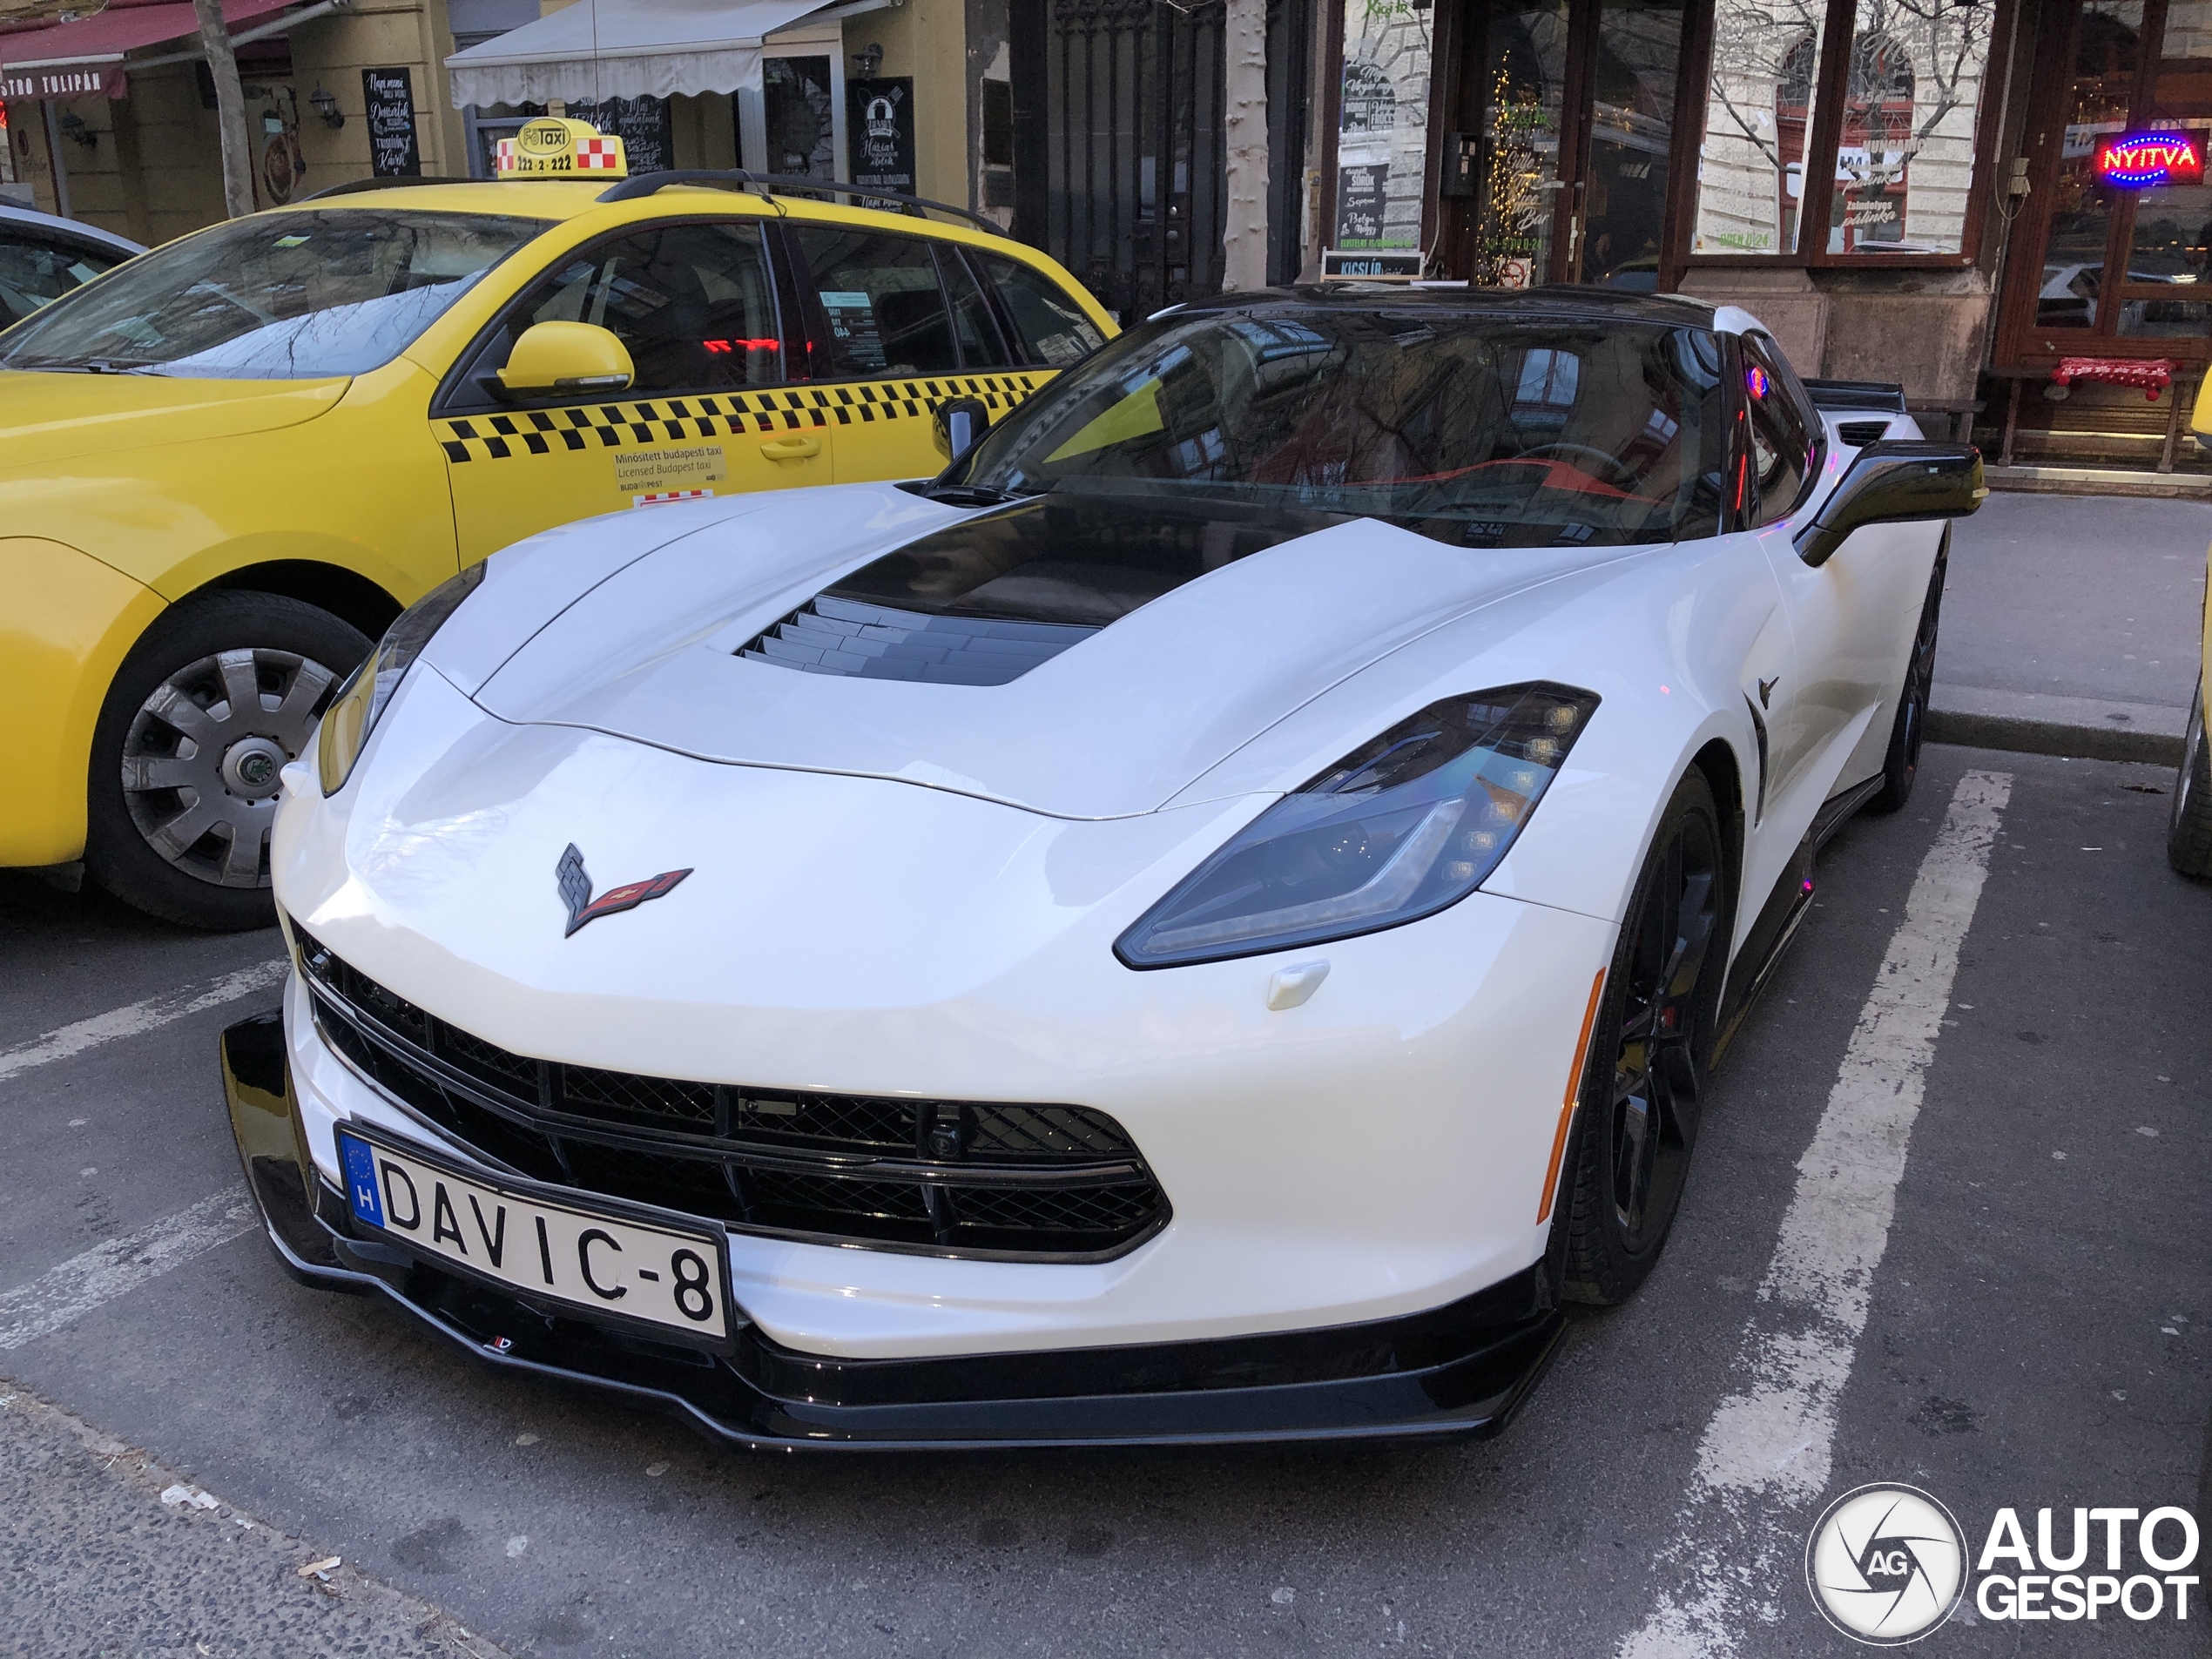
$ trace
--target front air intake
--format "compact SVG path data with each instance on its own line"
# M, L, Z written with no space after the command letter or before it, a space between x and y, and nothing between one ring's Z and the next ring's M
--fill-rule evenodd
M824 593L745 644L737 654L749 659L811 673L981 686L1003 685L1099 631L1090 626L930 614L839 598Z

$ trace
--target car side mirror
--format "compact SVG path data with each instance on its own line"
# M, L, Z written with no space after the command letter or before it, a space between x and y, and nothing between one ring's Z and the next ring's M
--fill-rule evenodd
M496 377L501 388L510 395L564 392L610 392L628 388L634 376L633 361L620 339L610 330L595 325L570 321L546 321L533 325L521 334Z
M991 424L988 408L981 400L968 395L949 399L935 407L934 415L937 445L951 460L956 462L981 438Z
M1980 453L1970 445L1903 440L1878 442L1863 448L1813 521L1797 533L1796 543L1800 556L1808 566L1823 565L1855 530L1868 525L1948 520L1973 514L1987 496Z

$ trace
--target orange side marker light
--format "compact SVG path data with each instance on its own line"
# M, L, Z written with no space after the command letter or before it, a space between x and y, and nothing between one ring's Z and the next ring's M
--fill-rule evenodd
M1569 1129L1577 1101L1604 982L1606 970L1601 969L1595 976L1567 1084L1536 1220L1541 1224L1548 1219L1554 1204Z

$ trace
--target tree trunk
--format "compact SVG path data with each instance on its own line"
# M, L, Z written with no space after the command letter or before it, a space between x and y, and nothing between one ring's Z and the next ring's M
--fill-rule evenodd
M1230 292L1264 287L1268 280L1267 0L1226 0L1225 34L1226 73L1224 133L1227 211L1223 242L1224 288Z
M221 11L221 0L193 0L203 53L213 82L220 134L220 149L226 215L234 218L254 212L251 152L243 96L232 41Z

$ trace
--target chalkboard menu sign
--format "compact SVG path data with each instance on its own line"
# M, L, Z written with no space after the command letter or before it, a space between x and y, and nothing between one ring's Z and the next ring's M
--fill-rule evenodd
M597 101L570 101L565 107L570 118L590 122L598 132L623 138L627 165L631 177L673 167L672 109L666 99L647 94L633 98L613 98Z
M367 68L361 71L373 176L378 178L421 177L421 170L409 68L401 67Z
M852 183L912 193L914 189L916 141L912 77L846 80L849 172Z

